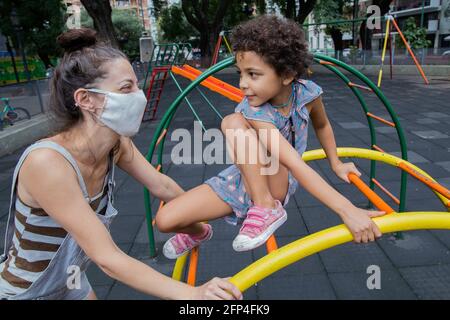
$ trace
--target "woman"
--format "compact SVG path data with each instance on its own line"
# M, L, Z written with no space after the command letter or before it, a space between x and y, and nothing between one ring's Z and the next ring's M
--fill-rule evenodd
M199 287L191 287L161 274L139 261L128 256L115 245L108 230L111 222L117 213L112 204L114 184L114 165L118 166L146 186L153 195L167 202L182 194L183 190L170 178L157 172L140 153L129 138L138 132L146 104L146 98L139 89L137 80L132 68L125 55L120 51L97 43L94 31L89 29L74 29L63 34L57 39L65 53L53 76L51 86L50 109L60 125L59 133L39 141L25 151L15 169L13 181L10 212L5 247L5 254L0 265L0 299L96 299L85 273L88 265L91 260L111 277L147 294L166 299L242 299L240 291L225 279L216 278ZM71 284L68 278L76 270L80 271L79 285Z

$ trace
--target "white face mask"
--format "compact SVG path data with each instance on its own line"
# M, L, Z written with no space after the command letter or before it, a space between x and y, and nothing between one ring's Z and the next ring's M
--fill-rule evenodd
M147 100L144 94L141 90L126 94L122 94L96 89L87 89L88 91L105 95L105 101L104 108L101 115L98 118L100 122L120 135L130 137L138 133L142 120L146 106Z

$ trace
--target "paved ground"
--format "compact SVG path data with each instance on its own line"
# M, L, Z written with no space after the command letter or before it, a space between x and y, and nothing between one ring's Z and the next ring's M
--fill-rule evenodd
M403 233L403 239L397 240L389 234L373 244L347 244L330 249L302 260L260 282L245 293L245 299L450 299L450 231L416 231ZM450 188L450 114L448 102L450 98L450 82L443 79L432 80L432 85L424 86L418 76L384 80L382 88L398 114L407 139L410 161L426 171L444 185ZM170 276L174 261L169 261L160 254L156 259L150 259L144 214L143 188L131 178L119 171L117 178L116 206L121 213L112 226L112 235L119 247L132 256ZM361 108L351 93L336 77L325 74L313 76L314 80L323 87L325 104L334 129L338 146L368 147L370 139L368 127ZM213 222L215 237L201 248L197 283L202 283L214 276L230 276L266 254L261 248L245 253L237 253L232 250L231 243L238 229L221 220ZM288 204L288 221L276 233L279 245L284 245L306 235L341 223L338 217L300 188ZM171 149L176 143L168 139L163 157L164 171L187 190L198 185L218 172L227 165L172 165L170 158ZM93 265L88 271L88 276L99 298L106 299L152 299L108 277ZM410 177L408 181L407 211L443 211L443 207L431 191ZM4 236L12 171L22 150L0 159L0 240ZM310 164L337 189L358 205L366 206L367 202L362 194L353 187L342 182L332 174L325 160ZM207 128L219 128L220 120L208 107L197 93L192 93L191 100ZM379 145L388 152L400 152L399 145L395 132L381 123L376 123ZM397 195L399 191L400 171L379 164L377 177ZM146 153L158 122L145 123L134 140L141 152ZM171 128L187 128L192 132L194 118L187 105L183 104L177 113ZM381 290L369 290L365 284L368 278L367 269L372 264L381 268ZM158 114L160 120L164 111L178 93L172 82L166 86ZM229 114L233 109L233 102L204 90L223 114ZM376 99L365 93L372 112L387 118L387 113ZM367 180L369 161L355 160ZM236 86L238 77L234 74L225 74L220 77ZM159 251L168 236L157 232L156 237ZM311 131L308 151L320 146ZM376 191L391 204L395 205L380 191ZM153 200L153 209L159 204Z

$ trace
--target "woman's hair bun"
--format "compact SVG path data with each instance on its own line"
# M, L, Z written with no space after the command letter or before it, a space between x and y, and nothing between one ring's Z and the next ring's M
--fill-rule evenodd
M56 40L59 45L64 49L65 53L68 53L79 50L85 47L89 47L95 45L97 42L96 34L97 34L95 30L88 28L82 28L78 29L72 29L65 32L58 36Z

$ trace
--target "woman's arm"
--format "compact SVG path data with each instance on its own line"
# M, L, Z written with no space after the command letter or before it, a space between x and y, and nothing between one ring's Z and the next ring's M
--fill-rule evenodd
M361 209L356 207L346 198L329 185L324 179L305 163L298 153L280 133L278 129L272 124L260 121L249 120L249 122L257 132L260 137L261 130L265 130L267 139L259 139L263 146L267 149L271 156L271 161L277 161L289 169L299 183L311 194L339 215L352 233L356 242L372 240L382 235L378 228L369 217L373 217L383 215L383 212L371 211Z
M326 154L332 169L336 174L340 178L348 183L351 183L348 179L348 175L351 171L360 177L361 174L352 162L344 163L338 158L335 138L332 127L326 113L321 96L311 102L306 107L308 108L314 129L319 140Z
M25 162L20 175L21 183L25 189L42 208L72 236L87 255L108 275L144 293L166 299L233 298L226 290L233 293L235 297L239 298L240 294L236 288L228 282L222 279L215 279L200 287L192 287L172 279L158 272L141 262L128 256L116 246L106 228L97 217L84 198L78 183L77 177L72 167L62 156L52 150L40 149L31 153Z
M131 139L121 137L121 147L117 163L118 166L133 177L147 188L152 195L166 202L167 202L178 196L184 192L182 188L171 178L159 172L152 166L135 146Z

